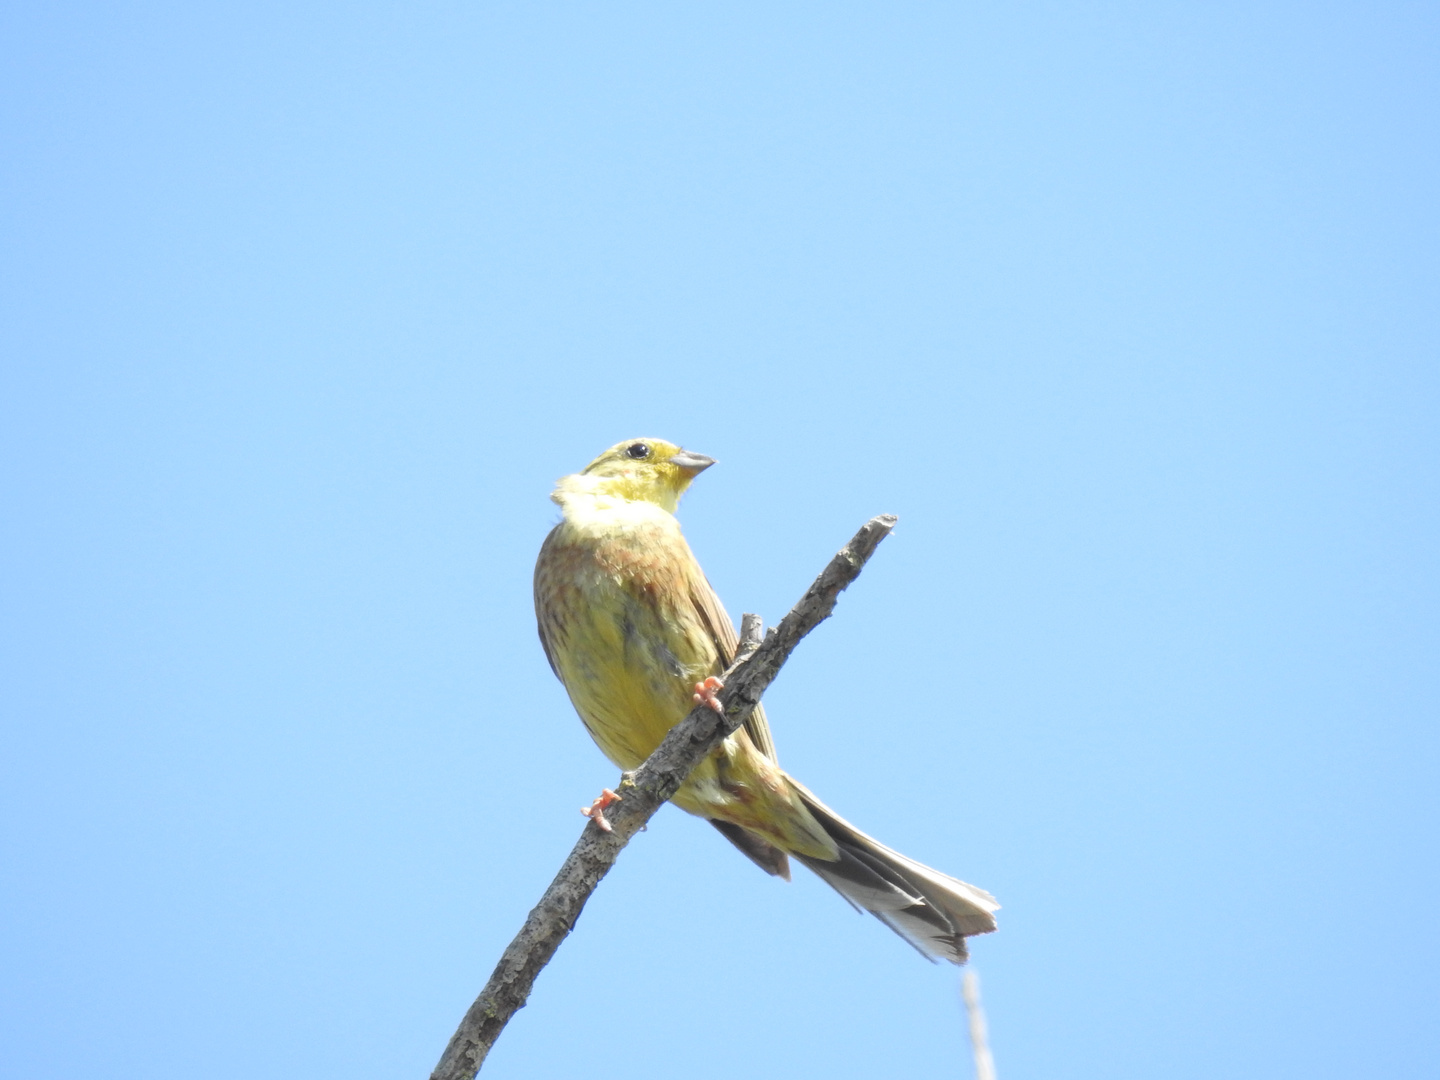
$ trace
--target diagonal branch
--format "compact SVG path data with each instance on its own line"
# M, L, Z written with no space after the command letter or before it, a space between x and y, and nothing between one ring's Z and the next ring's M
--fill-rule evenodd
M608 833L588 824L558 873L502 956L489 981L465 1015L430 1080L472 1080L512 1014L525 1005L533 983L573 927L586 901L631 838L681 786L691 770L727 736L742 727L798 642L832 613L839 595L855 578L897 520L892 514L872 518L831 561L790 612L758 642L760 619L747 614L742 623L742 638L735 662L725 673L725 686L719 693L723 715L701 704L680 722L636 771L624 775L620 788L624 799L607 812L613 830Z

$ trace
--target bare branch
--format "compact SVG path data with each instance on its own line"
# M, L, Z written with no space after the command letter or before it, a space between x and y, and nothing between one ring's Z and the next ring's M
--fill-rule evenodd
M972 967L966 970L962 978L961 992L966 1010L975 1066L976 1080L995 1080L995 1071L993 1057L989 1047L986 1019L980 998L979 978Z
M535 979L573 927L588 898L628 842L683 784L690 771L726 737L743 725L799 641L832 613L839 594L853 581L897 520L892 514L872 518L831 561L787 616L759 642L760 618L746 613L736 660L725 674L725 686L719 693L723 715L702 704L676 725L650 757L635 771L624 775L619 789L624 799L607 812L612 832L588 824L558 873L506 950L482 992L469 1009L431 1076L431 1080L471 1080L511 1016L526 1003Z

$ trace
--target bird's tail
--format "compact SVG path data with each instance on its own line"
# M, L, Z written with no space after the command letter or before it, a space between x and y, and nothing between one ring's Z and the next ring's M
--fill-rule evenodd
M787 777L811 814L839 848L839 860L829 861L805 855L793 855L858 909L869 911L931 961L944 960L963 965L968 956L965 937L996 930L995 912L1000 906L989 893L918 863L879 843L838 816L801 784Z

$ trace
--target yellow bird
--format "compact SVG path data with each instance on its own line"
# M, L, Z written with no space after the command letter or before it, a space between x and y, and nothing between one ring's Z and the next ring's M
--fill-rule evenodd
M708 696L738 647L737 632L685 541L674 513L685 489L713 460L659 439L642 438L616 444L578 473L560 479L551 497L563 510L563 519L545 539L535 568L534 591L539 634L549 662L595 742L624 771L638 767L697 701ZM757 707L747 723L698 766L671 800L688 812L707 819L740 850L769 873L789 879L788 855L798 859L858 908L871 912L928 958L964 963L966 936L994 931L997 903L988 893L912 860L884 846L843 820L780 768L764 711ZM588 812L604 827L603 809L615 796L607 791Z

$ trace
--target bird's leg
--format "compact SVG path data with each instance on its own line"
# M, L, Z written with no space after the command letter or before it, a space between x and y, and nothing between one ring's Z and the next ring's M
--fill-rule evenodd
M695 692L692 697L696 704L704 704L723 716L724 708L716 695L716 691L723 689L723 681L717 677L712 676L701 682L695 684Z
M604 810L614 803L622 800L622 796L605 787L600 796L596 798L590 807L582 807L580 812L591 819L601 831L612 832L612 827L604 815Z

